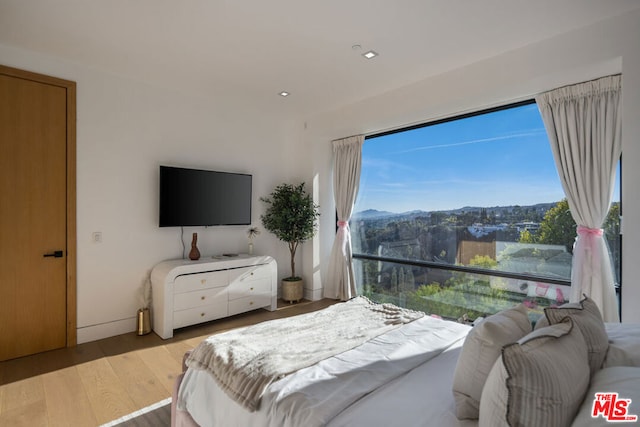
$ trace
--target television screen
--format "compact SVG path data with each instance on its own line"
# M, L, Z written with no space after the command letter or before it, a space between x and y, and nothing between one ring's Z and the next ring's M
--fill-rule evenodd
M250 225L251 219L252 175L243 174L191 169L166 166L160 166L159 227L184 226L241 225Z

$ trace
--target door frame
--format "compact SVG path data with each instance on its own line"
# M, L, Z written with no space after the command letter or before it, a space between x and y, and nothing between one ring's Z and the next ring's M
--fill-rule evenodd
M1 65L0 66L0 74L50 85L60 87L66 90L66 347L74 347L77 342L77 271L76 190L76 83L71 81Z

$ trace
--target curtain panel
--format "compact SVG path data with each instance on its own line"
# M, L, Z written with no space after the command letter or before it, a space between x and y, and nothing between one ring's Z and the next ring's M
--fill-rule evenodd
M619 322L619 318L611 256L604 238L602 227L610 207L615 183L616 167L621 154L621 76L617 75L561 88L536 96L536 101L540 110L550 142L558 173L573 217L577 225L577 235L573 250L573 259L571 279L571 302L579 301L584 293L596 302L606 322Z
M334 165L333 178L334 195L338 220L337 224L338 228L332 249L329 261L327 278L324 282L324 297L346 301L356 296L357 294L352 261L352 254L349 224L358 191L361 171L362 145L364 141L364 134L333 141L333 161Z

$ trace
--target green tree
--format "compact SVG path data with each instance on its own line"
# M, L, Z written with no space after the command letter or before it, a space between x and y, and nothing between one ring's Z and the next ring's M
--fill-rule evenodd
M615 240L619 237L620 229L620 205L617 201L611 205L611 206L606 219L603 226L607 240L611 242Z
M621 259L620 236L620 202L614 202L609 211L603 227L605 235L613 261L615 266L620 266ZM620 271L617 267L615 273L617 282L620 283Z
M520 232L520 236L518 242L521 243L535 243L535 241L534 237L530 232L528 229L524 229L524 230Z
M564 245L568 252L572 253L574 243L576 235L576 223L571 215L567 199L563 199L545 213L543 220L540 225L538 233L537 243L560 245Z
M536 243L553 244L559 244L564 245L571 254L576 235L576 224L571 215L567 200L563 199L552 208L547 211L541 224L538 234L538 238L534 239ZM620 214L620 204L617 202L612 204L603 225L605 236L615 259L617 253L617 249L613 247L619 236Z
M295 270L295 255L299 244L313 237L317 230L317 219L320 214L318 210L319 206L314 203L311 195L305 191L304 182L298 185L282 184L276 187L269 196L259 198L267 205L265 212L261 217L264 228L275 235L278 239L288 244L290 255L291 278L298 279Z
M487 255L475 255L469 262L469 266L475 266L487 269L494 269L497 265L497 261Z

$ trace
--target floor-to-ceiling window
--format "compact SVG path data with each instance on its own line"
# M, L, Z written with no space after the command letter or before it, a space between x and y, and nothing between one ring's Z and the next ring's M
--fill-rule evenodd
M534 100L370 136L365 139L360 187L351 223L354 260L361 293L377 301L387 301L450 318L475 317L490 314L521 301L539 312L543 307L567 302L569 294L573 242L576 235L576 227L564 196L542 120ZM620 276L619 210L619 189L604 227L618 280Z

